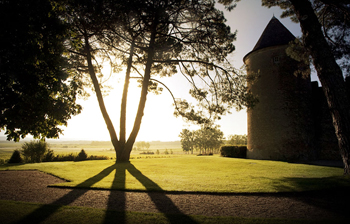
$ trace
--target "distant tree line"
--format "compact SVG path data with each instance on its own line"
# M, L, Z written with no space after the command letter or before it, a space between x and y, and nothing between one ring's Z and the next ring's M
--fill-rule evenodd
M217 127L219 126L211 127L206 127L204 126L197 130L192 131L187 129L183 129L179 136L181 139L181 143L183 151L193 153L194 150L199 151L199 154L209 154L218 153L220 147L223 143L223 132Z
M227 142L225 142L229 145L234 146L242 146L247 145L247 136L246 134L244 135L230 135L228 138Z
M143 141L139 141L135 143L133 149L136 150L144 150L144 149L148 150L150 147L150 143L148 142Z

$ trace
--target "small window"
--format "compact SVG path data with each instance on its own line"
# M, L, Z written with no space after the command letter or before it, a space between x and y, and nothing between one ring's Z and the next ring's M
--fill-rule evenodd
M280 57L278 56L274 57L273 58L273 63L278 64L280 61Z

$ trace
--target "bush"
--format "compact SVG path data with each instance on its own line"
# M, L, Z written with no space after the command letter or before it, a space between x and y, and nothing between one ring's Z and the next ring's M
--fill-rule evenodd
M21 154L19 150L14 150L14 151L9 161L7 162L10 163L22 163L23 161L22 156L21 158Z
M50 149L49 148L46 154L45 153L43 160L41 161L46 162L50 162L54 161L55 155L54 156L54 151Z
M6 161L4 159L0 159L0 165L5 165Z
M222 146L220 150L220 152L221 156L225 157L240 158L246 158L247 147L245 146Z
M92 155L88 157L87 160L109 160L109 157L107 156L102 156L104 155L98 156L96 156Z
M145 151L143 152L139 153L141 154L154 154L154 152L152 151Z
M169 153L167 149L166 149L164 153L166 155L170 154Z
M42 141L30 141L32 142L27 142L22 145L22 155L24 156L24 160L25 162L34 163L38 163L42 161L44 157L44 156L48 150L48 145L46 142Z
M88 156L84 149L82 149L79 153L76 159L78 161L83 161L87 159L88 157Z

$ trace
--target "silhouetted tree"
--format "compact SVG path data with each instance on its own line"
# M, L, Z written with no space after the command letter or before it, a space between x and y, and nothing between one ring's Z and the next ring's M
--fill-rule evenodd
M205 154L210 153L214 153L219 150L219 149L223 142L223 133L219 128L218 126L205 126L205 125L200 128L201 129L194 131L196 146L200 151L200 153L204 153Z
M243 145L247 145L247 135L230 135L228 138L228 144L234 146Z
M304 47L310 56L317 72L318 77L322 85L332 117L336 135L338 140L340 151L344 165L344 174L350 175L349 159L350 145L350 115L349 100L347 96L344 79L343 75L348 75L349 67L350 43L350 16L349 18L350 5L348 1L342 0L328 1L330 0L314 0L311 2L308 0L282 0L278 1L272 0L262 0L263 5L270 7L275 6L279 6L285 10L283 16L292 16L294 21L299 21L303 34L302 38Z
M191 154L193 154L193 151L196 143L195 140L195 136L194 132L187 129L183 129L179 135L179 136L181 139L181 144L183 151L187 151L185 152L191 151Z
M68 58L64 54L68 53L65 47L65 42L69 36L68 28L60 17L61 11L55 7L55 1L41 0L26 1L22 0L11 1L7 0L0 0L0 19L1 23L0 44L0 129L4 129L8 140L18 141L29 133L36 138L56 138L63 132L59 126L67 124L67 120L81 111L81 106L76 103L76 97L81 88L81 84L70 66Z
M94 0L80 1L76 0L66 7L68 21L75 26L74 33L71 43L80 43L79 47L70 49L72 54L81 63L78 70L89 75L93 84L102 114L110 134L111 141L116 151L117 161L129 161L131 148L134 144L140 128L148 92L160 92L165 86L154 77L171 76L176 73L181 73L194 87L189 93L199 101L199 107L205 110L199 111L185 101L176 101L173 95L176 110L175 114L200 123L207 123L223 114L233 107L241 108L250 105L252 99L246 88L245 81L245 75L238 72L231 66L225 57L235 49L232 43L235 39L235 34L230 33L230 28L225 25L225 19L222 12L215 9L215 1L211 0L199 1L160 0L144 1L140 0L118 1L100 1ZM102 65L97 58L107 59L116 71L119 65L126 66L124 88L121 103L120 126L120 133L118 137L112 122L106 110L98 76L102 76ZM141 87L141 92L139 104L132 130L127 139L126 132L126 109L129 84L131 78L139 79ZM229 9L233 9L232 0L220 0ZM130 75L132 70L140 75L137 78ZM204 83L207 88L199 88L197 82ZM164 86L159 88L159 84ZM207 115L204 111L208 111Z

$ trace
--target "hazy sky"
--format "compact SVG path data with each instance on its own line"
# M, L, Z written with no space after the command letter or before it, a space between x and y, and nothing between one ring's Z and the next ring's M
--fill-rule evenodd
M224 12L227 19L227 24L231 27L231 31L238 30L237 39L234 43L236 49L231 57L231 63L237 68L241 67L243 63L242 59L248 52L252 50L255 44L273 15L277 18L296 36L301 36L300 28L298 24L293 23L288 19L280 19L281 10L276 7L269 9L261 6L261 0L241 0L233 11L229 12ZM189 128L189 125L183 122L182 118L175 118L173 115L174 110L170 94L165 89L161 95L148 94L145 111L137 141L153 141L157 140L166 141L172 141L179 140L178 136L183 128ZM83 106L83 110L81 114L74 117L68 121L68 127L65 127L64 135L59 139L100 140L109 140L109 135L105 124L99 109L95 94L92 94L88 100L79 100L79 103ZM217 122L226 136L233 134L247 134L246 110L238 112L232 110L232 114L222 117L221 121ZM114 89L105 100L108 111L117 131L119 126L119 110L121 94L121 83L118 84L119 79L116 77L112 80ZM188 90L189 85L181 75L176 76L160 80L171 88L176 98L182 98L188 96ZM133 94L129 94L128 107L128 113L127 128L131 129L133 120L139 97L139 88L131 87ZM198 127L190 127L196 129ZM3 135L4 131L0 133Z

